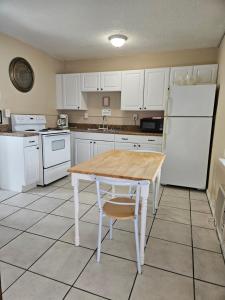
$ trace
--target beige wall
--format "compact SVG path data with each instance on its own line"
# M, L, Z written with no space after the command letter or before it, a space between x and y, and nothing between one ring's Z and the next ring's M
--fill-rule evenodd
M215 126L215 130L213 144L211 164L210 170L210 174L209 185L208 190L210 194L210 198L214 201L216 199L219 185L221 183L225 184L225 168L223 171L218 159L225 156L225 38L224 38L219 50L219 55L218 59L219 67L218 81L219 89L218 105Z
M181 66L199 64L208 64L217 62L218 48L208 48L206 49L199 49L168 52L142 54L124 57L119 57L73 61L65 61L65 72L71 73L76 72L106 71L121 70L158 67ZM70 122L95 123L102 123L101 112L102 95L106 95L111 97L111 101L112 117L107 117L107 122L110 124L119 124L117 125L126 124L124 125L134 124L132 117L133 112L126 112L120 111L120 93L88 93L88 109L89 119L83 119L83 112L69 112L69 118ZM157 115L161 113L155 112L142 113L138 112L139 119L145 116Z
M6 108L10 109L12 113L19 113L43 114L47 115L48 123L49 127L55 125L56 116L57 114L55 102L55 73L63 71L64 64L63 63L32 47L26 44L8 36L0 34L0 109L4 109ZM15 89L9 78L8 70L10 62L13 58L19 56L27 59L33 68L35 76L35 82L31 91L27 93L22 93Z
M124 57L124 56L110 58L98 59L94 59L71 61L65 61L65 72L83 72L102 71L125 70L132 69L161 67L180 66L190 65L197 64L204 64L217 63L218 48L206 48L204 49L198 49L167 52L152 53L129 56Z

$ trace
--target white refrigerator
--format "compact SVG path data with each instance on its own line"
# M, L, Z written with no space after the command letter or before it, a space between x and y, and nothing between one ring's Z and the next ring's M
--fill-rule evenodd
M166 155L166 159L162 170L161 183L164 184L201 189L206 189L210 146L212 126L216 88L216 84L210 84L208 85L198 85L176 86L172 87L170 91L170 95L168 99L168 106L164 121L164 151Z

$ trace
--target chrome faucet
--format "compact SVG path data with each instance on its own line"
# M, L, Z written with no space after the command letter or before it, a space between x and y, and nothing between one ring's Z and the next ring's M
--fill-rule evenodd
M106 118L106 116L102 116L102 126L98 126L100 127L98 129L102 130L105 131L103 130L107 131L108 129L108 125L105 124Z

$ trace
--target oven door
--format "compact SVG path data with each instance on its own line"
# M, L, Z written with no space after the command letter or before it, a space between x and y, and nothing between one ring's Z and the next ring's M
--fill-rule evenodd
M43 160L43 166L44 168L48 168L65 162L70 161L70 134L68 133L63 133L59 134L42 135Z

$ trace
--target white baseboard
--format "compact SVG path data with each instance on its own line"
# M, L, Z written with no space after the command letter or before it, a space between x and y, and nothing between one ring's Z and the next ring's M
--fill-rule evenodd
M216 227L216 229L219 240L221 246L222 252L224 258L225 260L225 242L221 233L218 229L218 227ZM215 216L215 209L212 203L213 203L213 201L211 197L210 192L207 190L206 192L209 202L210 207L213 215L214 218ZM215 201L214 202L215 204Z

